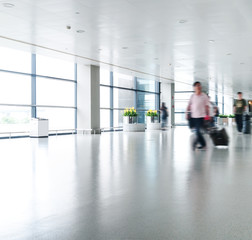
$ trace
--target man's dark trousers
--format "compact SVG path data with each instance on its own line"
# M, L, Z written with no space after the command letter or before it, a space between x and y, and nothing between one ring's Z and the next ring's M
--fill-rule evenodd
M193 118L193 122L196 132L196 139L193 146L194 146L195 148L198 143L202 146L200 147L205 147L206 145L205 139L204 138L201 132L201 130L203 127L204 122L204 118Z
M238 132L242 132L243 124L243 118L242 120L243 116L242 114L235 114L236 123Z

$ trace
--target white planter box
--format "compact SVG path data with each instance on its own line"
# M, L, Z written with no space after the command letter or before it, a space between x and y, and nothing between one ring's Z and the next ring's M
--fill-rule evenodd
M42 119L32 118L30 124L30 137L48 137L48 133L49 127L48 119Z
M223 125L223 120L222 122L223 118L218 117L217 120L217 124L219 125Z
M230 123L227 123L231 126L235 124L235 118L229 118L228 122Z
M229 118L222 118L218 117L217 120L217 124L220 125L228 125L229 121Z
M127 116L123 116L123 124L129 124L129 117Z
M147 124L150 123L159 123L158 116L154 117L148 116L146 117L147 121L146 120Z
M124 122L123 127L123 131L126 132L144 132L145 130L145 124L125 124Z
M137 123L137 117L135 117L123 116L123 124L133 124Z
M161 130L161 123L147 123L147 129L148 131L151 130L149 131L156 130Z
M229 123L229 119L227 118L222 118L223 125L228 125Z

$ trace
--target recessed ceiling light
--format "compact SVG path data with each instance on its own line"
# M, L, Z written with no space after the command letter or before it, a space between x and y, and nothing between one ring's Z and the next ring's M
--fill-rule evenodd
M214 40L209 40L210 43L214 43L216 41Z
M229 56L233 54L231 53L226 54L229 55Z
M101 51L103 49L99 48L98 51Z
M128 49L128 47L122 47L122 49Z
M242 62L239 64L243 65L246 64Z
M179 24L180 22L182 24L187 22L187 20L183 19L179 20Z
M86 31L82 30L78 30L75 32L80 33L84 33Z
M154 58L154 60L158 60L158 58Z
M173 65L171 64L170 62L169 66Z
M7 3L3 3L3 6L9 8L11 8L15 6L14 4L9 3L5 2Z
M81 13L77 11L76 13L75 11L75 14L79 14Z

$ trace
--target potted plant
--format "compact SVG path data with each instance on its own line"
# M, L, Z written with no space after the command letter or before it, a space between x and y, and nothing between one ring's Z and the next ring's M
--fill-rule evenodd
M230 123L230 124L235 123L235 115L233 114L231 114L227 117L229 117Z
M151 123L158 122L158 115L157 110L148 110L146 115L147 117L147 123Z
M219 114L219 117L222 118L227 118L228 116L229 115Z
M128 124L137 123L137 115L138 115L136 111L136 108L135 110L133 106L132 108L125 108L124 110L123 119L123 123Z
M222 114L220 114L219 117L222 121L222 124L228 124L228 115Z

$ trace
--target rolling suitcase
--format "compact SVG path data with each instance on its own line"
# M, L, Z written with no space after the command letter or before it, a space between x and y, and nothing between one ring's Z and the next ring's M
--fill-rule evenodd
M221 130L214 128L210 130L210 136L215 146L228 146L229 140L229 138L225 129L226 128L219 129Z
M250 120L250 116L248 114L244 114L243 117L243 133L246 134L250 134L251 132Z

